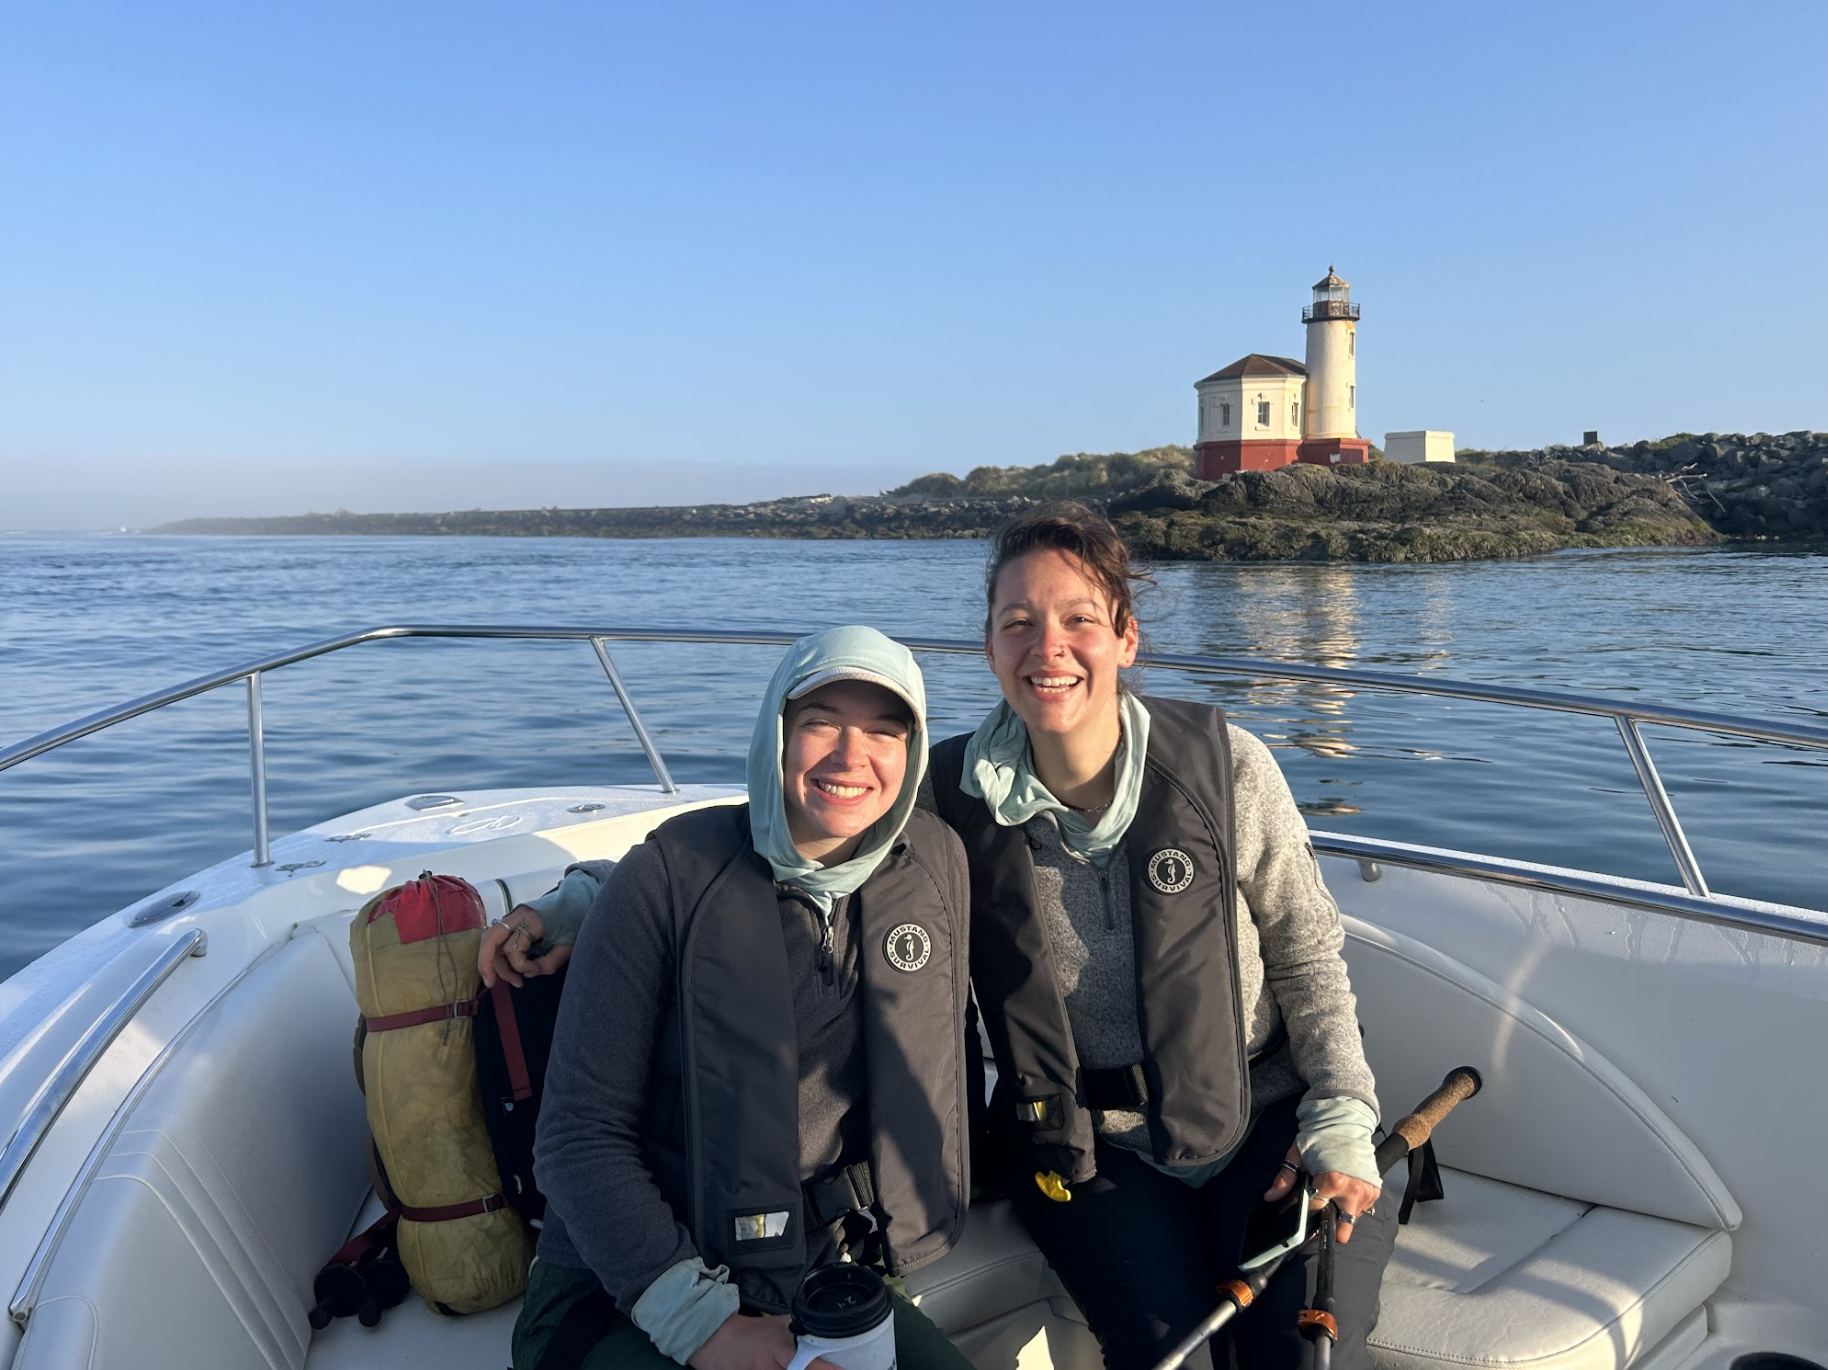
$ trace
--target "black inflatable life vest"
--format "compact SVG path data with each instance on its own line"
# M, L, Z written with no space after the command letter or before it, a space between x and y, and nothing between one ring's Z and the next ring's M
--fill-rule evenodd
M808 1205L799 1170L797 1032L788 981L788 963L772 872L750 843L747 807L717 806L677 816L654 832L671 883L680 1071L655 1070L654 1114L647 1150L657 1181L709 1265L728 1264L748 1307L786 1312L808 1261ZM934 816L918 810L872 877L853 895L850 916L861 919L864 1041L871 1137L869 1169L885 1264L892 1275L909 1272L945 1254L961 1233L968 1205L966 1072L963 1033L968 995L968 912L946 896L943 866L956 839Z
M1126 836L1137 995L1144 1058L1136 1064L1154 1159L1163 1165L1192 1167L1225 1157L1243 1136L1250 1117L1249 1062L1239 1003L1231 761L1224 714L1212 706L1146 697L1150 720L1142 795ZM960 787L967 734L934 746L930 766L938 812L961 835L969 861L972 898L971 963L975 993L999 1070L999 1126L1009 1125L1038 1167L1077 1183L1094 1175L1092 1100L1076 1052L1037 899L1034 860L1022 828L1000 826L984 802Z

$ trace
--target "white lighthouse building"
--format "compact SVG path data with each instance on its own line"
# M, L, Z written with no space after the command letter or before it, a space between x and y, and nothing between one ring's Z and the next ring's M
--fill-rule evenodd
M1356 335L1361 306L1350 301L1350 286L1330 266L1327 275L1313 287L1313 303L1301 310L1306 331L1307 417L1298 459L1319 464L1360 463L1367 461L1369 442L1358 436L1356 404Z
M1369 442L1358 436L1356 424L1356 332L1361 307L1350 301L1350 286L1329 267L1328 275L1313 287L1313 303L1301 311L1307 333L1306 364L1287 357L1253 353L1195 383L1200 404L1195 473L1204 480L1240 471L1273 469L1299 460L1323 465L1361 463L1369 460Z

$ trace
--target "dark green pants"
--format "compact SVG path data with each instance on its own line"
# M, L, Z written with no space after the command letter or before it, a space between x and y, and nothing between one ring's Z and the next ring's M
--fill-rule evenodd
M625 1316L609 1307L596 1278L589 1270L537 1260L533 1265L512 1340L513 1370L545 1370L541 1362L569 1314L574 1328L582 1327L589 1349L578 1364L582 1370L677 1370L677 1363L660 1352L648 1337ZM890 1279L898 1370L972 1370L970 1363L905 1295L899 1280Z

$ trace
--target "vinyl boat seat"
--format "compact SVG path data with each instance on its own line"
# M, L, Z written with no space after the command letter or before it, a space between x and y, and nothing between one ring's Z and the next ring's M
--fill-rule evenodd
M1593 1048L1492 982L1421 944L1348 919L1348 957L1381 1093L1392 1109L1422 1097L1448 1066L1469 1062L1485 1073L1486 1089L1441 1129L1447 1200L1418 1205L1384 1284L1382 1320L1371 1341L1379 1370L1599 1370L1672 1370L1706 1337L1706 1302L1727 1274L1739 1210L1708 1163L1645 1094ZM73 1210L12 1363L21 1370L102 1370L160 1364L206 1370L336 1370L357 1365L501 1370L516 1307L460 1319L437 1316L414 1296L371 1331L347 1318L314 1336L306 1321L314 1272L346 1236L369 1194L363 1105L349 1066L352 1007L345 914L301 926L195 1024L134 1105ZM959 1249L909 1279L909 1290L982 1370L1096 1370L1101 1357L1081 1317L1004 1204L975 1208Z
M1449 1068L1468 1063L1481 1071L1485 1088L1446 1120L1436 1140L1444 1172L1445 1201L1417 1204L1384 1280L1380 1323L1370 1339L1379 1370L1446 1370L1451 1366L1517 1370L1663 1370L1687 1357L1706 1335L1705 1302L1726 1279L1741 1211L1705 1157L1641 1089L1594 1047L1494 981L1429 946L1348 917L1346 955L1381 1099L1390 1117L1432 1091ZM1401 1169L1386 1180L1386 1193L1400 1193Z
M982 1370L1089 1370L1100 1370L1099 1350L1077 1311L1004 1202L974 1207L962 1242L946 1258L908 1277L908 1293ZM363 1328L352 1318L339 1320L312 1339L307 1370L499 1370L506 1363L519 1300L479 1315L453 1319L435 1313L415 1296L385 1314L376 1329ZM380 1202L372 1197L358 1220L358 1229L381 1215Z
M1646 1367L1673 1366L1699 1344L1706 1330L1701 1306L1727 1272L1731 1243L1726 1234L1559 1198L1450 1169L1445 1172L1446 1202L1417 1205L1384 1282L1382 1319L1371 1344L1378 1370ZM1000 1203L974 1207L965 1237L952 1254L908 1278L909 1293L982 1370L1099 1370L1101 1356L1081 1316L1008 1208ZM442 1318L413 1297L369 1330L346 1318L314 1337L308 1370L362 1370L383 1365L404 1370L501 1370L519 1302L467 1319ZM380 1215L372 1197L360 1226Z
M1554 1196L1445 1168L1445 1201L1416 1205L1383 1282L1381 1320L1370 1341L1379 1370L1446 1370L1450 1367L1489 1367L1493 1370L1603 1370L1654 1363L1642 1357L1654 1347L1656 1364L1674 1364L1697 1346L1706 1332L1702 1305L1729 1273L1731 1242L1727 1233Z

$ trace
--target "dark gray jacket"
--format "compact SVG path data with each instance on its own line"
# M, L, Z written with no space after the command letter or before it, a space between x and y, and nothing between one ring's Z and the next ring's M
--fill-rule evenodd
M804 1270L834 1256L830 1234L808 1219L801 1189L859 1161L870 1165L890 1271L913 1270L948 1250L963 1224L968 1192L963 1028L967 994L967 901L963 857L955 837L931 815L917 812L876 873L835 910L829 948L820 914L801 895L778 886L748 840L747 808L723 806L680 815L619 864L582 930L572 962L540 1120L536 1173L551 1205L539 1255L556 1263L589 1266L625 1311L660 1274L692 1256L729 1266L747 1307L783 1312ZM784 1226L757 1217L790 1214Z

